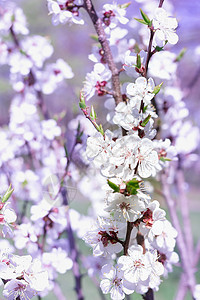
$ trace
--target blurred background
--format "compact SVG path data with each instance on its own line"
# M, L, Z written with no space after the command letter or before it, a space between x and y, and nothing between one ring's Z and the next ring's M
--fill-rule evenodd
M66 110L67 112L65 120L66 124L75 116L79 113L78 102L78 95L83 83L86 73L91 71L93 67L93 63L88 58L94 41L89 36L95 33L92 25L87 15L83 12L85 22L85 26L72 25L74 26L61 25L54 27L51 22L51 16L48 16L48 12L46 1L34 0L15 0L16 4L23 8L29 24L30 34L38 34L44 36L48 36L52 42L54 49L54 53L51 59L52 62L61 57L69 63L73 70L75 76L52 95L45 97L45 101L52 116L56 113ZM174 7L174 14L178 20L179 24L177 32L179 36L179 43L173 47L172 51L178 54L182 48L186 48L187 50L178 67L178 71L181 87L186 96L184 100L190 112L189 119L200 128L200 38L200 0L171 0ZM185 172L186 181L188 184L188 193L195 243L200 236L199 234L200 190L199 180L200 176L200 161L198 160L194 165ZM14 93L9 83L9 75L7 67L2 67L0 73L0 126L7 124L9 119L9 106ZM177 267L174 272L170 274L168 279L164 281L155 297L156 300L169 300L174 298L180 275L180 271ZM68 300L75 300L76 298L73 288L74 284L72 275L69 271L67 274L59 277L61 287ZM101 299L96 289L86 276L83 279L83 289L87 300L93 299L97 300ZM99 98L98 101L91 100L95 105L100 120L102 124L106 124L105 113L103 105L104 98ZM78 197L71 203L72 207L86 214L88 206L87 200L82 201ZM137 2L133 0L128 10L128 17L139 17L139 9L141 0ZM96 10L100 10L103 4L112 2L113 1L93 0ZM83 253L88 253L88 249L81 240L79 242L80 246ZM51 294L44 298L50 300L56 299L55 296ZM129 36L134 37L134 28L130 29ZM141 299L140 295L132 295L131 299ZM200 272L197 272L198 278L200 283ZM158 2L155 0L149 0L148 2ZM119 0L118 3L128 2ZM199 155L199 149L195 152ZM188 295L187 300L192 299Z

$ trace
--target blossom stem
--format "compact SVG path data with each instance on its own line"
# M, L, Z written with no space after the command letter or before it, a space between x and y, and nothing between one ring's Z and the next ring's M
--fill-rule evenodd
M160 0L159 5L158 7L161 8L164 2L164 0Z
M87 110L87 108L85 109L81 109L87 119L89 119L89 120L93 125L97 131L99 131L99 127L97 123L95 122L97 121L92 120L92 119L89 114Z
M133 223L128 221L127 222L127 228L125 241L123 247L124 245L124 255L127 255L128 253L128 248L130 240L131 234L131 232L133 228Z
M152 289L150 287L148 291L146 294L142 295L143 299L146 300L154 300L154 294Z
M67 231L70 249L71 258L73 262L73 268L72 268L75 280L75 289L77 296L77 300L84 300L81 283L82 276L80 272L80 269L78 260L79 254L77 249L73 232L71 226L71 222L68 208L66 213L67 219ZM66 207L68 207L67 191L66 188L62 187L61 192L63 198L63 202Z
M148 28L150 29L150 36L148 48L147 53L147 57L146 61L145 68L143 75L145 77L147 77L147 73L150 60L154 53L155 55L156 51L157 50L150 50L152 49L152 45L155 32L154 31L153 27ZM158 7L161 8L164 2L164 0L160 0L159 3Z
M150 28L150 36L148 48L147 57L145 66L145 70L143 74L145 74L142 76L147 77L147 73L150 60L152 55L153 55L151 50L152 48L153 39L154 35L154 32L152 28Z
M84 0L84 7L88 13L91 19L97 33L99 41L105 54L105 59L112 74L112 78L113 96L117 105L118 103L122 102L122 97L120 88L119 71L115 64L109 44L107 40L105 32L103 28L101 19L98 16L94 8L93 4L91 0Z

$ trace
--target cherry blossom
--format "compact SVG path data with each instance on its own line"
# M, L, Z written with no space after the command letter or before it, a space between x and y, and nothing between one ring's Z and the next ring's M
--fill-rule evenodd
M59 23L64 24L68 22L69 23L73 23L82 25L85 23L84 22L79 16L79 10L76 9L78 8L75 2L74 5L71 9L70 5L68 8L68 2L61 0L55 1L51 0L47 0L48 4L49 15L50 14L52 14L52 21L53 25L58 25ZM79 2L81 1L78 1L78 5L80 5Z
M124 229L124 224L113 220L100 217L99 217L96 223L91 230L87 232L88 233L84 236L84 240L93 247L93 254L96 256L102 256L109 257L112 255L110 254L119 253L122 249L122 245L120 242L120 238L123 236L125 228Z
M114 268L112 265L107 264L102 267L102 272L103 276L100 285L101 288L103 293L106 294L110 293L111 299L115 300L116 299L120 300L125 298L125 294L129 295L133 293L134 292L133 285L129 282L123 278L123 273L117 264Z
M153 20L153 24L154 28L156 31L156 36L155 36L157 40L161 40L163 42L167 41L171 44L176 44L178 41L178 36L175 32L176 27L177 29L178 23L176 19L176 18L169 17L167 12L162 8L157 8L155 12L155 17Z

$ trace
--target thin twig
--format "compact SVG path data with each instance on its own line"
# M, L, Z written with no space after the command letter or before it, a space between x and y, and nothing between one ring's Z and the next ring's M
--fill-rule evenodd
M147 57L145 67L145 69L142 75L145 77L147 77L147 74L150 60L153 55L157 52L155 48L152 52L152 45L155 32L153 27L151 27L153 26L149 27L150 31L150 36L148 48L147 53ZM158 7L161 8L164 2L164 0L160 0Z
M68 208L66 213L67 221L67 231L69 243L70 251L70 256L73 262L73 268L72 268L75 280L75 290L77 295L77 299L79 300L83 300L84 299L82 290L81 281L82 276L80 272L80 269L78 259L79 254L77 249L75 240L73 232L71 226L71 222L69 213L69 209ZM62 187L61 192L63 198L63 202L66 207L68 207L67 191L65 187Z
M98 16L94 8L93 4L91 0L84 0L84 7L88 13L94 26L98 36L98 39L101 45L104 52L106 62L112 74L112 78L113 96L117 105L118 103L122 102L122 97L120 88L119 71L115 64L109 44L106 37L105 31L104 31L101 19Z

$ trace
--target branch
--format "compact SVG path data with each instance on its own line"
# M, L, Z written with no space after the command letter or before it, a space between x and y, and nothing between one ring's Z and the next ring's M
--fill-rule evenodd
M143 75L145 77L147 77L147 73L150 60L151 56L152 58L153 52L151 51L152 47L153 39L155 32L154 33L153 28L150 28L150 36L149 43L148 47L147 56L145 67L145 69Z
M105 31L104 31L101 19L98 17L91 0L84 0L84 7L88 13L94 26L98 36L99 41L101 45L105 55L105 59L112 74L112 78L113 96L115 100L116 105L121 102L122 102L122 97L120 87L119 75L119 71L114 61L109 44L106 37Z
M127 255L128 253L128 248L130 240L131 234L131 232L133 228L133 223L132 223L128 221L127 222L127 226L126 237L124 243L124 255Z
M79 264L78 260L78 256L79 256L75 241L75 240L71 226L70 215L69 216L69 211L68 208L66 213L67 219L67 231L70 249L71 258L73 262L73 268L72 268L75 280L75 290L77 294L77 299L80 300L84 300L81 284L81 280L82 276L80 272ZM67 192L66 188L62 187L61 192L63 199L63 204L67 206L68 206Z
M146 300L154 300L154 295L153 290L149 288L148 292L146 294L142 295L143 299Z
M152 45L155 32L152 26L150 28L149 26L150 32L150 36L148 48L147 54L147 58L145 66L145 69L143 75L145 77L147 77L147 73L149 64L151 58L156 52L154 49L152 52L151 48L152 50ZM158 7L161 8L164 2L164 0L160 0Z

